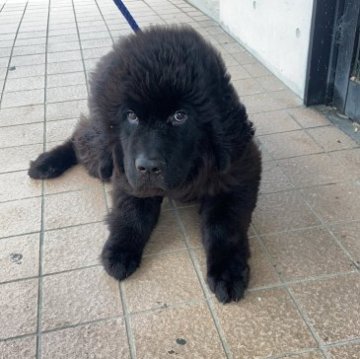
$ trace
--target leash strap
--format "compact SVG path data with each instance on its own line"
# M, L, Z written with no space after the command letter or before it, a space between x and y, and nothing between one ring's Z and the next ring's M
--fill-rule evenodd
M141 30L136 22L128 10L122 0L113 0L116 5L121 12L124 17L134 32L136 32L141 31Z

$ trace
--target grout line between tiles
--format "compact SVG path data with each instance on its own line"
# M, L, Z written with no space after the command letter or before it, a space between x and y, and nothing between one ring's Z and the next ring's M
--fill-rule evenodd
M109 27L107 23L100 7L97 0L94 0L99 12L102 19L106 27L108 33L111 39L113 44L115 43L115 42ZM120 14L119 15L120 17Z
M37 323L36 350L36 359L41 359L41 342L42 338L41 331L43 291L43 281L42 277L43 273L43 261L44 249L45 207L45 182L43 179L41 182L42 191L41 198L41 223L39 243L39 268L38 291ZM51 0L48 0L47 23L46 31L45 52L45 63L44 86L44 111L43 134L43 151L47 150L46 149L46 119L47 81L47 60L48 38L49 26L50 18Z
M177 209L171 201L174 209L176 218L179 225L183 234L184 241L191 261L196 274L198 280L200 284L205 298L207 303L210 314L213 320L214 325L217 332L225 354L228 359L232 359L233 355L227 342L225 334L221 326L220 322L208 291L207 285L203 279L197 260L189 243L188 236L184 225L182 221L179 213Z
M129 348L130 356L133 359L137 358L136 357L136 348L134 335L132 330L130 312L129 314L126 298L125 290L124 286L123 281L120 281L118 286L119 290L120 297L122 304L124 316L125 326L128 344Z
M290 297L301 318L302 318L310 333L313 338L325 356L327 356L326 355L321 348L321 339L305 313L297 302L295 297L291 291L289 287L288 282L284 282L283 278L282 277L278 275L279 278L283 285L283 287L286 291ZM256 229L253 225L253 229L255 233L257 238L261 243L265 254L271 264L275 269L277 274L278 274L277 270L276 269L274 261L268 250L266 246L263 242L261 238L258 234Z
M303 354L311 353L314 351L320 351L320 352L322 351L318 349L320 348L310 348L308 349L301 350L297 351L294 351L283 353L279 355L266 357L266 359L283 359L281 358L291 359L292 356L297 356Z
M136 348L134 336L132 331L130 315L127 305L124 284L123 286L123 281L119 281L118 284L119 295L122 307L125 326L125 330L131 359L136 359ZM110 213L110 207L108 202L108 198L106 190L104 183L103 184L103 194L107 213ZM99 266L102 266L100 262Z
M83 65L83 69L86 81L87 94L88 92L89 94L89 89L88 76L85 63L83 50L81 40L79 29L76 12L74 0L71 0L73 11L74 19L76 26L76 28L78 39L80 49L82 65Z
M2 103L5 87L9 72L9 69L16 41L19 31L27 9L28 3L28 1L26 1L23 12L20 18L18 26L16 32L13 42L13 43L9 57L8 64L6 71L6 72L2 89L1 88L0 99L0 110L2 107Z
M119 319L124 319L125 322L126 317L131 318L131 316L136 316L171 309L181 308L185 306L202 304L206 302L205 298L200 300L196 300L180 302L175 304L169 305L165 308L160 307L148 309L137 311L127 315L127 316L122 314L91 320L66 325L59 327L44 330L40 334L45 334L53 332L56 332L68 329L73 328L79 327L95 323L99 323ZM15 339L19 339L27 337L36 336L36 331L31 333L14 336L12 337L0 338L0 343L3 342Z
M339 221L333 222L329 225L329 223L324 220L323 219L314 209L309 202L306 197L302 192L303 191L298 191L299 194L302 199L316 218L320 221L321 224L330 234L337 246L342 249L343 253L347 256L354 266L359 270L359 265L350 253L337 238L331 229L330 226L340 222ZM316 186L319 187L323 187L321 186ZM353 180L352 183L354 182Z
M277 283L251 288L246 291L251 292L255 292L267 290L272 289L283 288L287 285L293 285L307 283L314 281L324 280L328 279L337 278L353 274L356 274L356 272L351 271L347 272L341 272L329 274L326 274L314 277L309 277L301 279L294 280ZM47 277L60 274L79 271L82 270L96 267L100 267L102 266L101 262L88 265L57 271L52 272L44 273L40 276L35 276L23 277L0 282L0 285L24 281L32 279L36 279L42 277ZM186 247L185 249L180 249L165 253L154 254L150 255L145 255L144 257L154 256L155 257L160 257L164 254L174 253L187 251ZM196 248L192 248L192 252L193 250L201 248L200 247ZM208 297L212 297L211 293ZM39 232L33 233L35 234Z

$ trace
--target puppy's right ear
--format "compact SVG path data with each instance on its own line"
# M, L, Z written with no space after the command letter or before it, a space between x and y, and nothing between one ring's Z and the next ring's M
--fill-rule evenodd
M113 156L114 166L115 166L119 169L121 173L124 173L124 157L122 148L120 143L116 143L116 144L113 148Z

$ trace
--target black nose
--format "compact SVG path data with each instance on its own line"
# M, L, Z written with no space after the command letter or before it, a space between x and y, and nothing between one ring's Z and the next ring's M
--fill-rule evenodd
M143 174L147 173L152 174L156 174L156 175L161 173L163 169L163 163L161 160L157 159L151 159L147 158L144 156L139 156L135 161L136 170Z

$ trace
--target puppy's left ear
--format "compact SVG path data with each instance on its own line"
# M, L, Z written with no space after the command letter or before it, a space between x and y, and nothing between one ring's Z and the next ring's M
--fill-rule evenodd
M220 172L225 172L230 168L232 161L242 156L242 154L245 149L254 136L255 130L252 122L248 120L248 118L245 107L237 100L235 100L228 104L227 111L224 111L223 115L224 117L220 119L213 124L213 142L216 161L218 168Z

